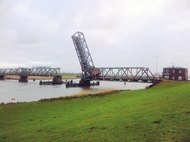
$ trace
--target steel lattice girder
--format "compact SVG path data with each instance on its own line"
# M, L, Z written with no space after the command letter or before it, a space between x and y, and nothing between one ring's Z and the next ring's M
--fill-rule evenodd
M28 75L33 76L52 76L56 75L60 73L60 68L56 68L44 67L36 67L34 68L1 68L0 70L0 74L11 75L25 75L30 76Z
M91 70L94 68L95 68L90 52L86 41L83 33L79 32L75 33L72 37L72 38L75 48L76 52L81 66L82 72L83 74L87 74L89 75L91 74Z
M149 69L150 68L142 67L102 67L100 68L99 68L101 73L100 73L99 77L96 78L99 80L115 80L132 81L152 81L156 78L154 76Z

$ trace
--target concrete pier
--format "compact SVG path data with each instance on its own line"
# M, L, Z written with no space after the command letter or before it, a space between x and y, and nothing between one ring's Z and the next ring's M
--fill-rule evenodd
M20 75L19 82L24 82L24 83L28 82L28 76L26 75Z
M5 75L4 74L0 74L0 80L4 80L5 79Z

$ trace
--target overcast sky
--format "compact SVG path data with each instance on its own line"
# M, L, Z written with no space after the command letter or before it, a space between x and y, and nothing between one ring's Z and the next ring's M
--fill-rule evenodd
M83 32L90 50L95 66L100 67L131 67L138 66L149 67L154 74L156 70L156 59L158 56L158 62L159 72L162 72L162 68L174 65L186 67L190 69L190 0L0 0L0 67L24 67L43 66L60 67L63 72L80 72L80 66L72 41L71 37L75 32L79 31Z

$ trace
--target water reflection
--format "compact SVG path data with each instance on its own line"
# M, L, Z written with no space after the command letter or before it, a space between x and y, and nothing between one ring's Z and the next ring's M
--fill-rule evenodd
M14 80L7 80L3 81L0 81L0 103L5 102L3 103L14 102L26 102L37 101L41 99L48 98L52 98L64 96L69 96L79 94L84 94L88 93L89 94L93 94L100 91L109 90L126 90L130 89L131 90L138 89L142 89L151 84L149 83L128 83L128 81L125 85L124 82L114 82L104 81L100 81L100 86L93 86L89 88L78 88L80 87L72 88L66 88L64 84L62 85L39 85L39 81L30 81L27 83L19 83L18 81ZM74 82L78 82L78 80L74 80Z

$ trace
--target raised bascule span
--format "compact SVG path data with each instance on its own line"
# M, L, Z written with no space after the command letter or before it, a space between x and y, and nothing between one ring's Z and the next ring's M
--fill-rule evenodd
M82 77L79 83L77 84L69 83L68 82L67 87L86 86L95 85L99 85L99 83L89 83L93 80L101 80L120 81L140 82L154 82L155 80L155 78L149 68L145 67L95 67L86 41L83 33L81 32L76 32L72 37L72 38L76 52L78 57L82 72Z
M90 80L91 81L97 78L98 75L99 77L100 71L98 68L95 68L90 52L86 41L83 33L79 32L76 32L72 37L72 38L76 52L78 57L82 72L82 77L79 83L80 84L75 84L69 83L68 82L67 87L74 86L89 86L94 84L90 84ZM97 85L99 84L98 82Z

